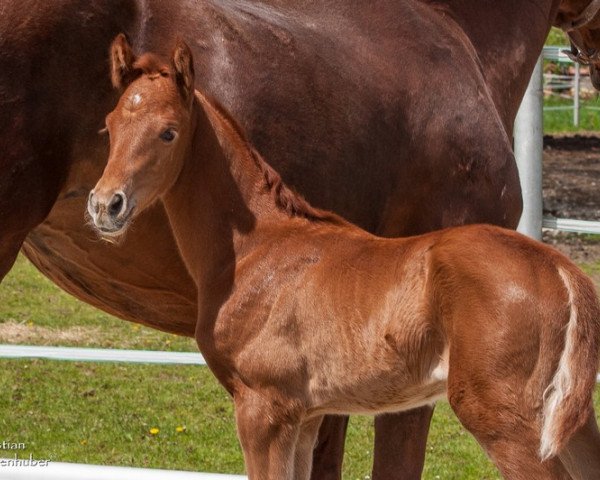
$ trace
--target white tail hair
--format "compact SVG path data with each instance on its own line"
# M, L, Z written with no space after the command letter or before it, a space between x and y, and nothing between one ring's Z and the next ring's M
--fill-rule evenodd
M578 312L575 302L573 286L566 271L558 266L558 272L568 292L570 315L565 334L565 344L559 362L558 367L552 380L544 392L543 423L541 432L540 453L542 461L552 457L558 453L558 427L557 415L566 397L571 393L575 372L572 363L573 353L576 347L576 330L578 322Z

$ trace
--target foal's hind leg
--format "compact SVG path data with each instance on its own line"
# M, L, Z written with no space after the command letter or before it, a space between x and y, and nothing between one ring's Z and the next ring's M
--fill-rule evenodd
M560 461L556 458L541 462L539 455L540 436L537 430L538 422L531 422L515 413L511 407L497 402L489 401L494 395L486 396L485 401L478 395L473 393L473 389L463 384L457 389L448 388L448 398L454 411L463 425L477 440L506 479L513 480L567 480L571 478Z
M594 410L590 408L590 415L587 422L573 436L559 455L560 459L574 480L579 480L596 479L600 478L600 434L596 420Z
M474 368L459 368L450 372L448 384L448 398L451 406L464 427L474 436L500 471L503 477L510 480L530 480L534 479L555 480L567 480L571 478L558 458L550 459L541 463L539 455L540 436L539 431L539 422L522 414L519 405L518 393L512 392L499 382L495 383L489 375L478 372L474 375Z

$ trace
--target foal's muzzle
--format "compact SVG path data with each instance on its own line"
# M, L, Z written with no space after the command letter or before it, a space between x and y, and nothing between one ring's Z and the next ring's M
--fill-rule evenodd
M88 198L87 210L96 228L104 235L112 235L120 233L126 224L131 210L128 205L128 200L126 194L121 191L111 192L107 194L100 193L92 190Z

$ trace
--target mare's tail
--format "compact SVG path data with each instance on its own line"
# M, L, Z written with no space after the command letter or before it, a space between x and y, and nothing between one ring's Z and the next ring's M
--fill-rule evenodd
M540 447L540 455L543 460L553 457L559 453L574 434L588 419L596 379L600 341L600 309L593 282L571 265L558 265L558 273L568 293L568 301L569 315L568 322L564 327L564 345L556 371L544 393L543 416ZM542 343L540 349L553 347Z

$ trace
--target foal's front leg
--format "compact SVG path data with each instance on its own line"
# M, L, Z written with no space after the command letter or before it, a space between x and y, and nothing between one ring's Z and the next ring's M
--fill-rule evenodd
M320 427L324 417L318 416L304 422L301 426L298 440L295 451L294 474L294 480L310 480L313 461L313 453L316 443Z
M249 480L296 480L294 473L295 465L295 453L301 429L302 410L291 402L273 398L255 391L247 390L234 396L235 409L238 434L243 451Z

